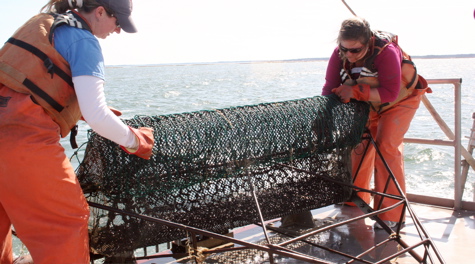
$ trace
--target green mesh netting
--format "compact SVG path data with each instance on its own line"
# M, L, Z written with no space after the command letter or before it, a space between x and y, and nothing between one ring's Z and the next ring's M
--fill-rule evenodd
M253 188L259 201L263 217L267 220L348 200L352 188L337 182L351 184L351 174L347 164L350 150L359 143L368 117L369 109L367 103L353 102L344 105L334 96L319 96L304 99L215 110L157 116L138 116L124 122L133 127L145 126L154 128L155 145L153 151L155 155L148 161L126 153L116 144L90 131L84 157L76 172L88 200L94 202L218 233L226 233L233 228L260 221L252 194ZM186 237L185 231L94 208L91 208L90 236L92 252L108 256Z

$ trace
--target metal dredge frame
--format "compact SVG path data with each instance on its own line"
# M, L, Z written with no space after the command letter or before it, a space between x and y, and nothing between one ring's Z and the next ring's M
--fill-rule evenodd
M362 218L369 217L378 222L389 235L388 239L364 252L362 253L365 254L374 249L391 241L395 241L405 249L376 263L383 263L399 256L407 252L420 263L445 263L440 253L432 240L415 213L412 209L408 200L401 188L374 140L368 132L363 138L363 140L368 140L375 149L377 154L381 159L389 175L385 190L391 180L395 184L399 192L399 196L382 193L356 187L353 187L359 191L369 192L375 195L380 195L383 199L387 197L392 199L401 200L397 203L384 209L375 210L372 208L354 193L353 194L351 200L360 207L363 212L366 213ZM422 241L414 245L410 246L401 239L400 233L404 220L404 211L407 210L413 221L420 238ZM386 225L378 216L379 214L396 208L401 205L404 205L396 230L393 230ZM419 256L413 249L423 245L425 250L423 256ZM367 144L363 154L363 157L365 156L370 145L371 144ZM355 177L357 177L359 169L363 160L360 163ZM440 262L435 262L437 260Z
M191 239L191 254L186 254L180 253L164 255L157 255L133 258L134 260L153 259L157 259L165 257L173 257L177 258L190 255L197 259L198 246L197 245L197 235L202 235L229 243L233 243L242 246L238 247L215 249L208 249L205 254L222 253L227 251L253 249L264 251L269 254L269 262L274 263L274 254L311 263L315 263L330 264L331 262L292 250L284 247L295 242L301 241L311 245L351 259L348 263L352 263L358 261L365 263L385 263L402 255L408 253L419 263L445 263L441 255L429 235L412 209L407 199L390 169L371 135L367 134L361 139L368 140L374 147L377 154L383 162L389 174L388 182L393 181L397 187L399 195L391 195L362 188L337 181L330 178L323 179L354 188L358 192L367 192L380 196L398 200L400 201L387 208L375 210L356 195L354 191L351 200L363 211L363 215L320 228L277 244L270 243L265 223L262 216L259 203L254 192L252 192L261 223L255 224L261 226L268 244L258 244L245 241L197 228L165 220L125 211L105 205L89 202L90 206L116 213L133 217L171 227L181 229L187 233ZM389 235L387 239L376 245L355 256L307 241L306 238L334 228L369 217L378 222ZM399 224L395 230L388 227L377 215L391 210L403 204L406 210L409 212L421 240L420 242L413 245L409 245L401 239L400 233L404 216L403 212L400 218ZM400 251L376 262L371 262L362 258L364 256L377 248L385 245L392 241L397 242L403 249ZM313 174L314 173L306 171L287 165L281 166L297 171ZM424 247L424 254L421 256L413 250L419 247ZM365 156L370 145L368 143L362 156Z

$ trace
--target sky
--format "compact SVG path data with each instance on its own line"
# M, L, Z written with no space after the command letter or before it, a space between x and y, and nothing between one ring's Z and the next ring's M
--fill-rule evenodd
M124 65L232 61L279 60L329 57L335 46L335 42L342 20L353 16L341 0L241 0L237 1L223 0L133 0L133 11L132 15L139 32L132 34L126 33L114 34L100 41L102 47L106 65ZM430 55L475 54L475 21L474 16L475 0L345 0L357 15L368 20L372 28L392 32L399 36L399 43L405 51L411 55ZM35 0L1 0L0 31L0 41L6 41L20 25L32 16L36 14L47 1Z

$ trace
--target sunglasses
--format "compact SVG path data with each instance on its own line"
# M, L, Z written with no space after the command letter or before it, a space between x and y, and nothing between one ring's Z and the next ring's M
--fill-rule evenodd
M353 48L349 49L344 47L340 45L339 46L339 50L343 52L344 53L349 52L354 54L359 53L366 47L357 48Z
M117 18L114 14L114 13L104 7L104 9L109 16L111 17L115 17L116 19L116 27L120 27L120 26L119 22Z

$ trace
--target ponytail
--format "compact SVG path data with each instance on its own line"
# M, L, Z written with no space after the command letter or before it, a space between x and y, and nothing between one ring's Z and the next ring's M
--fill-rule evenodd
M40 12L49 13L65 13L70 10L74 10L76 9L88 13L90 12L97 7L100 6L95 0L49 0L49 2L44 6L43 7Z

